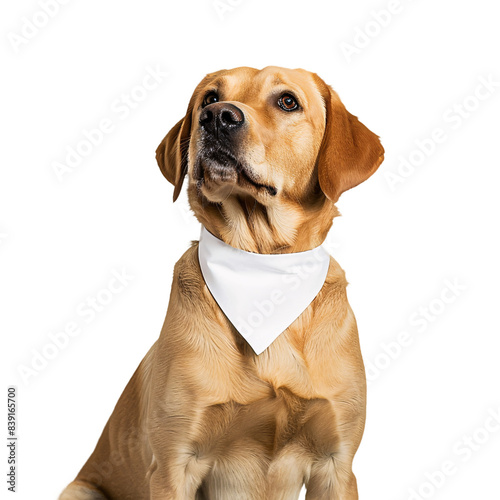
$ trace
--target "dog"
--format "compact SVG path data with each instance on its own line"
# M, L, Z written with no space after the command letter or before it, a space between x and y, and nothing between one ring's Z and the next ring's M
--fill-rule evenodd
M222 309L201 268L201 244L195 241L175 265L170 300L161 335L140 364L120 398L89 460L61 495L60 500L106 499L127 500L296 500L304 483L308 500L357 500L357 482L351 466L365 427L366 380L354 315L347 301L345 273L329 255L319 288L295 314L289 325L255 350ZM190 206L203 228L209 251L219 245L224 256L244 259L240 262L281 262L313 252L323 243L338 211L335 205L342 193L368 179L383 161L384 150L378 137L345 109L336 92L316 74L300 69L242 67L208 74L195 89L185 116L170 130L157 149L156 158L162 173L174 186L173 199L177 199L186 179ZM239 268L233 269L229 299L235 308L244 301L246 286L252 279L251 265L245 278L238 279ZM269 319L261 314L261 327L266 328ZM217 286L218 278L216 265L211 276ZM219 292L228 295L223 281Z

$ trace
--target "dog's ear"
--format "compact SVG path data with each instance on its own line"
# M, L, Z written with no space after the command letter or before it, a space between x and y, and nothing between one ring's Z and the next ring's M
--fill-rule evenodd
M333 89L325 84L318 76L314 75L317 84L323 98L326 110L326 127L317 162L318 168L318 178L321 189L328 198L335 203L343 192L354 187L369 178L377 169L384 159L384 150L377 135L372 132L354 116L348 112Z
M179 195L186 175L188 170L188 153L190 144L193 108L198 97L208 82L218 76L222 71L207 74L197 86L190 100L185 117L176 124L168 133L156 150L156 156L157 162L163 174L174 186L173 201L175 202Z
M173 201L175 202L180 193L187 170L188 154L191 130L191 122L192 106L190 105L185 117L176 124L168 133L156 150L156 159L161 171L168 181L174 185Z

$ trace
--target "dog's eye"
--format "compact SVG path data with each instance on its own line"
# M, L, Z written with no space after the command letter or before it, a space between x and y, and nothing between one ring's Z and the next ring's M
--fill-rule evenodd
M286 111L292 111L296 110L299 106L297 100L290 94L284 94L278 99L278 104L280 108Z
M213 92L209 92L205 97L203 101L202 106L203 107L207 106L207 105L215 103L219 101L219 98L216 92L212 91Z

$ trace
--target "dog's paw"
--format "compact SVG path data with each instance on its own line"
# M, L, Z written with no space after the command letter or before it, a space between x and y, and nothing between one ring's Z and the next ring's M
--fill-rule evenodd
M74 481L69 484L61 494L58 500L107 500L106 496L98 490L93 487L92 485L78 481Z

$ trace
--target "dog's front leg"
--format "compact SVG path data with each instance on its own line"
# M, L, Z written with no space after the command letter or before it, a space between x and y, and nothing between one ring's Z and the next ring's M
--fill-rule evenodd
M350 464L341 462L337 457L333 456L332 457L319 460L312 465L310 477L306 484L307 488L306 500L358 500L357 482L351 468Z
M158 468L152 473L150 481L150 500L197 500L197 492L201 484L203 478L198 475L190 473L189 468L189 464L185 465L178 463L166 470L165 468Z
M157 425L155 429L150 429L150 440L154 455L150 470L150 500L194 500L198 499L197 493L204 479L212 466L211 458L200 455L195 442L200 440L198 434L195 430L201 427L200 422L201 411L190 410L182 414L176 415L160 413L155 420L163 425ZM192 402L192 409L197 406Z
M213 464L211 460L206 457L200 456L189 437L190 433L187 427L182 430L180 426L175 433L164 433L160 435L155 447L157 452L154 456L152 465L150 469L150 500L198 500L200 496L200 487L202 483Z
M149 471L150 500L194 500L198 498L197 493L203 481L213 464L211 455L202 451L200 445L206 433L206 427L203 423L204 410L206 403L198 396L193 383L186 371L177 366L169 373L158 371L151 398L150 413L148 419L148 432L153 458Z
M316 430L320 431L324 439L325 447L317 449L318 454L312 462L306 478L306 485L307 491L306 500L358 500L357 482L352 470L352 463L363 433L365 416L364 398L360 397L349 398L344 392L345 400L332 401L334 412L332 418L326 413L317 421ZM359 385L363 386L361 380Z

